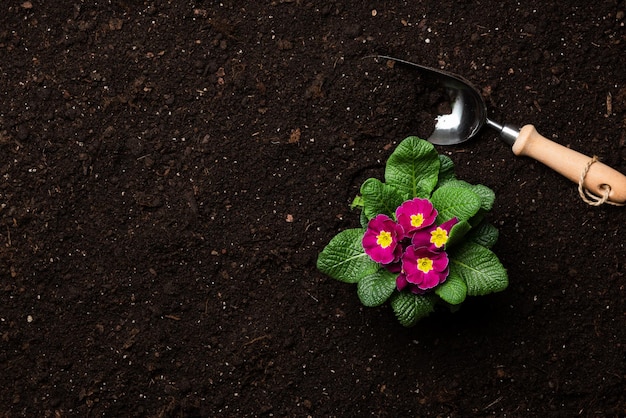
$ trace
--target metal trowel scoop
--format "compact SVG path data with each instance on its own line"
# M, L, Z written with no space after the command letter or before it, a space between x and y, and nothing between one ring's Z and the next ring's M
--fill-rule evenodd
M578 152L551 141L539 134L533 125L526 125L519 129L509 125L501 125L487 118L487 107L480 93L466 80L459 76L392 57L379 55L377 58L390 60L410 66L429 76L445 88L451 102L451 113L438 116L434 131L428 140L436 145L455 145L471 139L485 124L497 130L504 142L512 146L513 153L518 156L528 156L546 165L576 183L582 182L581 186L596 196L608 196L608 201L617 204L626 203L626 176L605 164L596 161Z

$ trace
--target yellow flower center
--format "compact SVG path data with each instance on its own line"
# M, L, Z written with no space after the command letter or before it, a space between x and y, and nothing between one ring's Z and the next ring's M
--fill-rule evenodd
M427 273L433 269L433 263L432 259L425 257L427 258L419 258L417 261L417 268L424 273Z
M383 230L380 233L377 237L377 244L381 246L382 248L386 248L392 244L393 240L391 233Z
M431 237L430 242L434 244L437 248L440 248L447 243L448 239L448 232L444 229L443 229L439 227L437 229L431 232Z
M423 214L419 213L417 214L411 215L411 225L414 227L419 227L423 224L424 220L424 218Z

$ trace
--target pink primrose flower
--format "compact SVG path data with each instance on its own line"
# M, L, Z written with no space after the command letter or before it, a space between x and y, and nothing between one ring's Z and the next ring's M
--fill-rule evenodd
M402 264L400 259L398 259L398 260L384 266L390 272L395 274L397 273L401 273L402 269ZM403 248L401 248L400 252L400 256L404 251ZM400 247L403 244L399 244Z
M433 225L428 228L419 230L412 236L412 244L416 247L425 247L432 251L436 251L444 249L449 237L452 227L458 223L458 218L454 217L438 226Z
M447 254L442 251L436 252L424 247L409 246L406 250L402 257L402 270L406 280L410 284L416 285L420 289L425 290L433 288L446 280L449 272L449 262Z
M401 273L397 276L396 281L396 286L399 292L400 291L404 291L402 290L407 289L410 291L415 294L422 294L426 293L426 291L421 289L416 285L408 282L406 278L406 274L405 273Z
M415 198L405 202L396 209L396 217L399 224L403 227L406 234L411 235L417 231L428 227L434 223L438 213L432 204L428 199Z
M403 249L399 242L404 238L404 233L403 228L387 216L380 214L370 220L366 231L361 242L367 255L371 257L373 261L383 264L387 264L397 262L401 257Z

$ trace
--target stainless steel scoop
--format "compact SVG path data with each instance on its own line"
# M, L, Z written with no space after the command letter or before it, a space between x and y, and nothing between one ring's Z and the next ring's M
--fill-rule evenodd
M510 125L502 125L487 118L487 107L481 95L472 84L460 76L393 57L378 55L377 58L390 60L412 67L429 76L446 89L451 101L451 113L438 116L434 131L428 140L436 145L455 145L471 139L485 124L497 130L503 141L511 146L514 154L518 156L528 156L546 165L577 184L583 175L582 187L597 196L603 196L608 192L609 201L618 204L626 203L626 176L614 169L600 162L595 162L590 165L591 158L547 139L538 133L533 125L526 125L519 129Z

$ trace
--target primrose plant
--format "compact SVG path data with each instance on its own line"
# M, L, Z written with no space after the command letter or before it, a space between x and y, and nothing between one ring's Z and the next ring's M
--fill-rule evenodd
M479 296L504 290L509 284L506 270L491 249L498 237L498 230L485 219L485 214L491 209L495 199L494 191L483 185L473 185L455 178L453 161L446 156L438 154L431 143L413 136L403 140L389 158L385 170L385 182L372 178L365 181L352 205L361 209L361 228L344 230L334 237L318 256L317 266L320 271L339 281L357 284L357 294L363 304L370 307L379 306L388 301L401 325L410 327L432 312L438 304L447 306L454 311L469 296Z

